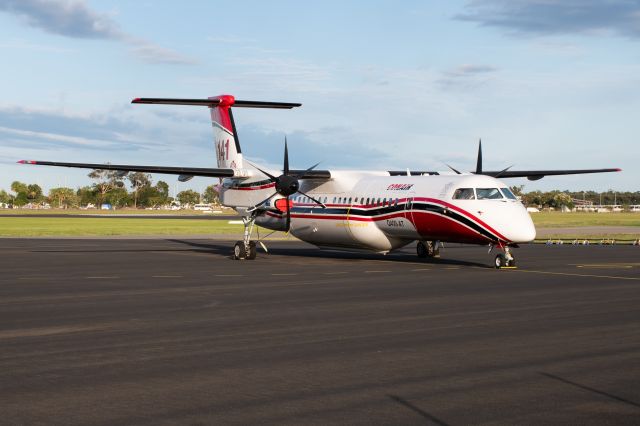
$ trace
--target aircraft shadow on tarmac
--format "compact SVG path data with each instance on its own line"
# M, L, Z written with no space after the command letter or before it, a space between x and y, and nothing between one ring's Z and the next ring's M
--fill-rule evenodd
M325 249L320 249L310 246L308 247L285 248L281 247L268 247L269 252L265 253L259 248L258 258L271 255L295 257L350 260L361 261L375 260L376 261L385 261L397 263L424 263L425 265L434 264L449 266L461 266L487 268L492 268L484 263L446 258L432 259L418 259L415 255L407 253L394 253L386 255L382 255L374 253L358 252L336 251ZM232 257L233 246L228 242L206 242L208 243L187 240L170 239L166 240L198 248L200 252L207 251L218 255L222 255L231 259Z

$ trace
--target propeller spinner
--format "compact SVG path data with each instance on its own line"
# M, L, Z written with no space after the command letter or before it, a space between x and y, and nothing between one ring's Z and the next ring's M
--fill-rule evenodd
M290 212L291 204L288 198L297 193L304 195L323 208L327 208L324 204L310 195L300 191L300 186L299 179L307 173L319 165L319 162L300 173L291 173L289 167L288 149L286 136L285 138L284 159L283 172L280 176L276 177L258 167L251 163L251 165L268 177L270 181L275 183L275 192L271 195L248 210L253 211L266 203L275 196L280 195L286 198L286 231L289 231L291 216Z

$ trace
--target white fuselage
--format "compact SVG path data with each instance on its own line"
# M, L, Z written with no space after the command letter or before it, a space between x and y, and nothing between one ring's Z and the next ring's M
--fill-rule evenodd
M475 244L513 244L529 242L535 238L535 229L531 219L522 203L506 196L507 192L499 190L508 186L494 178L480 175L389 176L383 172L333 172L331 180L302 180L300 190L326 204L325 209L301 194L292 195L291 222L290 234L302 240L318 246L369 250L385 252L399 248L415 240L434 240ZM221 196L223 204L234 208L242 214L250 207L270 196L275 190L273 184L258 177L243 181L231 179L223 181ZM285 226L284 214L274 211L267 211L256 219L257 224L269 229L282 230ZM461 198L459 189L463 189L474 199ZM493 194L491 199L479 199L489 193ZM274 207L275 198L268 204Z

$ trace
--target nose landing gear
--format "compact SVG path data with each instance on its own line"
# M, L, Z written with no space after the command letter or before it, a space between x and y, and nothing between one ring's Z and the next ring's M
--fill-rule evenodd
M495 256L494 263L494 267L497 269L515 269L516 265L515 260L510 251L509 246L499 243L497 247L505 252L503 253L499 253ZM491 244L489 252L491 252L493 248Z

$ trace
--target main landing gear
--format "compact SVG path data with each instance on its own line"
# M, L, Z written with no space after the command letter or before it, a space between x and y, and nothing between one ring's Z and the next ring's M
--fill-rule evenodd
M416 249L417 249L417 256L421 258L440 258L440 241L418 241Z
M510 251L509 246L501 244L497 247L505 252L503 253L499 253L495 256L494 263L494 267L497 269L503 269L508 268L515 269L516 265L515 260ZM494 246L491 244L489 252L491 252Z
M234 260L252 260L256 258L256 242L250 240L253 228L255 221L255 215L250 215L252 216L242 218L244 226L244 236L242 241L237 241L234 246L233 257Z

